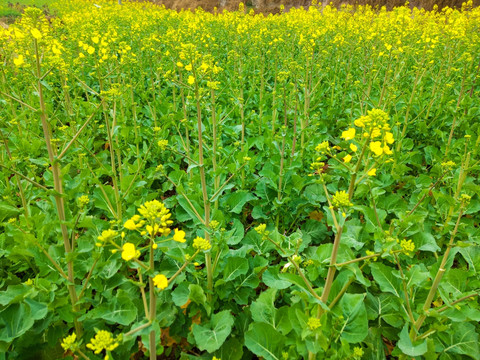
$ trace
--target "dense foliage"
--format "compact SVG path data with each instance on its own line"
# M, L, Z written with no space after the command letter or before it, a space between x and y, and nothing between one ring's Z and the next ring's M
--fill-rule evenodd
M65 358L120 359L163 356L184 359L384 359L389 356L401 359L479 359L480 283L480 187L478 183L480 132L479 118L480 12L467 3L459 10L426 11L401 7L387 13L384 9L315 7L268 16L237 12L214 13L167 10L150 4L68 0L54 4L57 16L46 18L40 9L28 8L21 19L7 29L0 28L0 144L0 358L15 359Z

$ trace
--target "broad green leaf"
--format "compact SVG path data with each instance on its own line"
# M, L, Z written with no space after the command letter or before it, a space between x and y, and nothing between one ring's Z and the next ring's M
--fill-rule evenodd
M228 336L231 332L234 321L234 318L228 310L224 310L212 316L210 322L204 325L199 325L195 324L193 327L193 333L197 346L201 350L205 350L211 353L214 351L219 349L225 341Z
M262 279L263 281L268 287L280 290L285 289L292 285L293 284L289 281L285 280L279 278L278 273L279 275L279 266L275 266L277 267L269 267L262 275Z
M225 203L229 208L230 206L230 212L234 213L235 214L239 214L242 210L243 206L249 201L256 199L257 199L256 196L249 192L244 190L240 190L242 191L236 191L230 195L226 197L225 202Z
M425 339L413 342L410 338L408 330L408 326L406 323L400 333L400 338L397 344L398 348L406 355L414 357L423 355L427 352L428 348L427 347L427 342Z
M380 287L382 291L391 293L395 295L400 298L401 296L401 279L392 274L399 271L387 266L380 263L371 263L370 266L373 277Z
M0 202L0 222L1 222L12 217L14 217L18 215L21 211L17 208L10 205L6 203L2 202L1 204Z
M420 232L413 235L412 238L415 244L417 249L423 251L436 252L440 250L433 235L431 233L427 232Z
M479 336L473 324L464 322L457 323L453 323L449 330L438 335L440 339L443 343L444 347L441 354L454 354L465 355L473 359L480 359L479 342Z
M176 306L182 306L186 304L189 298L190 291L187 282L183 282L180 284L173 290L171 294L172 298L173 301Z
M20 302L27 296L34 291L33 287L26 285L21 284L19 285L9 285L6 291L0 292L0 305L6 306L7 305Z
M245 346L257 356L262 357L266 360L282 360L282 350L284 347L285 338L283 335L270 325L265 323L252 323L249 330L245 334Z
M366 294L350 294L346 293L341 299L339 305L344 320L344 322L341 328L341 337L350 343L357 343L363 341L368 332L368 322L366 309L364 301Z
M112 323L119 324L126 326L130 325L137 317L137 309L133 302L128 294L121 290L119 290L116 297L114 297L109 301L105 303L100 305L91 311L87 314L87 318L93 319L98 318L103 319Z
M222 360L238 360L242 359L243 353L243 344L236 338L231 338L225 341L219 350L215 351L215 357Z
M257 322L262 322L270 324L274 326L275 321L276 309L274 306L275 297L276 293L276 289L268 289L260 294L259 298L251 304L252 319Z
M223 281L228 282L233 280L242 275L246 274L249 268L248 260L246 258L236 257L230 257L226 259L226 265L223 272Z

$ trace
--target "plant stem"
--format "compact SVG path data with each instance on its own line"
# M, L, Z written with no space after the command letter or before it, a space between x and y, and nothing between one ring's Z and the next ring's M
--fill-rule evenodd
M71 249L67 226L66 225L65 208L63 196L63 188L59 163L56 158L56 149L53 148L51 141L51 132L47 116L47 112L43 92L43 86L41 82L41 73L40 58L37 39L34 40L36 64L37 87L40 103L40 116L46 145L53 176L54 188L57 194L54 195L57 213L59 219L62 236L64 244L65 256L69 260L67 261L68 277L68 289L71 303L74 314L77 310L76 304L78 299L75 287L74 272L74 266L73 261L70 256ZM81 325L76 318L74 320L77 336L81 337L83 330Z
M451 249L453 245L453 242L459 226L461 218L463 214L463 203L460 208L455 227L453 231L440 265L434 280L424 304L423 309L424 312L427 313L431 306L432 302L442 278L446 271L445 266ZM422 314L415 323L415 328L418 334L418 332L427 316L428 315Z

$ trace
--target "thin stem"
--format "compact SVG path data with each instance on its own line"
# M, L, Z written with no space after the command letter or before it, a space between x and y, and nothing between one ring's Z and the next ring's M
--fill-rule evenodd
M78 297L79 297L80 300L83 296L86 290L90 279L93 273L93 271L97 264L99 260L99 256L94 262L91 267L89 271L85 280L85 282Z
M65 209L63 195L63 187L60 168L56 157L56 149L54 149L51 143L51 134L47 116L47 111L44 99L43 88L41 81L41 71L39 49L37 39L34 39L36 65L37 87L40 104L40 116L46 145L53 176L54 188L57 194L54 196L65 250L66 257L70 259L67 263L68 275L68 289L73 311L76 312L77 309L76 304L78 299L75 287L75 283L73 261L69 255L71 251L70 241L66 224ZM77 334L79 337L82 335L83 331L80 323L75 319L74 321Z
M439 313L444 311L461 302L470 298L472 299L475 297L479 296L479 293L474 293L460 298L453 302L437 310Z
M407 309L407 313L410 320L412 324L415 323L415 319L412 312L410 304L410 300L408 295L408 291L407 287L406 280L404 273L397 255L398 254L394 253L394 258L395 256L396 263L401 275L403 287L405 298Z
M459 226L461 218L463 214L463 203L460 208L455 227L453 231L440 265L431 288L426 299L423 308L423 312L427 313L431 306L432 302L442 278L446 271L445 266L451 249L453 245L453 242ZM422 314L415 323L415 327L417 332L419 331L421 327L427 316L428 315Z

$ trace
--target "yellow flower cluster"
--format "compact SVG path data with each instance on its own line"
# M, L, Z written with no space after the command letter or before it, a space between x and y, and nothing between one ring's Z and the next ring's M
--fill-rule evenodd
M211 247L211 245L209 241L203 238L197 236L193 241L193 248L196 249L204 251L208 251Z
M412 240L401 240L400 245L402 249L402 250L406 255L410 255L415 249L415 245Z
M88 195L83 195L78 198L79 207L82 209L90 202Z
M376 156L387 155L391 155L392 152L389 146L394 143L394 138L389 123L389 117L387 113L379 109L372 109L367 112L367 114L354 121L354 125L363 129L364 130L363 137L371 139L369 146L370 151ZM355 136L355 132L353 132L353 136ZM356 130L352 128L351 130Z
M310 317L307 322L307 325L310 330L313 331L320 327L321 325L320 319L315 317Z
M334 208L340 208L349 207L353 206L346 191L336 191L336 192L332 197L332 204Z
M145 220L141 220L141 217L138 215L134 215L133 217L128 220L124 223L124 227L129 230L137 230L143 227L145 223Z
M166 149L168 145L168 140L164 139L163 140L159 140L157 144L160 150L162 151L166 150Z
M78 344L76 341L76 334L75 332L70 335L66 337L63 339L61 344L62 348L66 351L71 350L69 351L75 352L78 348Z
M97 243L97 246L101 246L108 242L109 242L115 237L119 234L115 231L111 229L107 229L109 230L102 231L102 232L101 236L98 236L97 239L103 243Z
M138 208L138 211L150 224L146 226L147 232L152 235L167 235L171 232L170 227L174 223L170 219L171 215L170 211L165 207L165 205L157 200L152 200L145 203Z
M104 350L108 351L112 351L119 346L118 337L114 340L112 333L105 330L100 330L96 333L95 337L90 340L90 343L87 344L86 347L94 351L95 354L98 354Z

